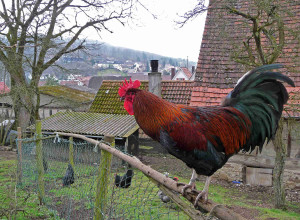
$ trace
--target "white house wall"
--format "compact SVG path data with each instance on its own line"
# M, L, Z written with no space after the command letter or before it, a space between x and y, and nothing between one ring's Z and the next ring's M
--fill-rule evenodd
M185 79L183 80L188 80L187 76L183 73L185 72L179 71L175 74L175 75L173 79L171 80L180 80Z

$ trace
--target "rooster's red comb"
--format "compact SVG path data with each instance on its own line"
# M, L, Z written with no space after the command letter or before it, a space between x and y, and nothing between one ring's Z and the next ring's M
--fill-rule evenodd
M120 97L126 96L125 95L127 90L131 88L139 88L141 83L140 82L139 80L134 80L136 81L132 82L131 77L128 83L126 79L125 79L123 83L123 85L121 85L118 92Z

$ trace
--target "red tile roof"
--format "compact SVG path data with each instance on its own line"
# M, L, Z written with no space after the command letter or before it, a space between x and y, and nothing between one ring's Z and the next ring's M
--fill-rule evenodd
M227 1L216 0L208 11L206 21L197 67L195 78L195 86L197 87L192 89L191 106L217 105L235 85L237 81L248 69L241 64L234 62L232 58L236 49L243 47L242 41L246 41L251 34L249 26L245 25L243 18L239 16L227 13L224 7ZM282 72L290 77L295 81L296 89L288 88L291 92L290 97L289 106L293 106L294 110L290 115L297 116L295 108L300 109L299 103L300 97L299 93L300 83L300 52L299 35L296 34L300 26L300 4L295 1L288 0L286 1L279 1L283 4L282 11L289 11L289 13L285 13L284 20L285 27L290 30L285 32L285 44L282 52L276 62L283 63L286 67ZM255 12L251 6L252 0L242 0L237 2L236 8L246 13L254 14ZM287 106L286 109L292 109ZM293 95L297 93L298 91L298 95Z
M194 87L192 91L191 104L189 105L194 106L209 106L220 105L221 102L225 97L232 89L230 88L223 89L208 87Z
M234 62L232 58L235 49L243 47L242 41L247 41L247 37L251 34L250 30L245 24L240 16L229 14L223 9L219 9L229 2L217 0L208 11L205 28L202 40L195 81L197 85L221 88L232 88L240 77L246 72L246 68L240 64ZM294 28L294 32L290 31L286 31L285 34L286 39L284 48L282 53L276 62L285 64L287 66L288 70L287 74L295 81L296 86L300 86L300 56L299 33L297 37L296 31L299 31L300 23L300 4L295 2L290 2L291 7L284 4L283 7L289 7L284 9L288 9L290 13L284 17L284 22L287 28ZM243 11L247 13L251 13L251 9L249 6L249 0L243 0L238 3L239 10Z
M6 93L10 92L10 88L3 82L0 82L0 94Z
M213 106L220 105L220 104L227 95L232 89L230 88L223 89L210 87L194 87L192 91L191 104L189 105L194 106ZM287 90L289 93L290 98L287 105L285 105L283 115L285 117L300 117L300 87L287 87Z

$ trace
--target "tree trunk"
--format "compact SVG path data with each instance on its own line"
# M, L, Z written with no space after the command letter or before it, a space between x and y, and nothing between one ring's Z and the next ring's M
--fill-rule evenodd
M26 129L30 124L35 122L35 116L36 102L35 100L36 96L34 91L35 90L31 88L23 85L17 85L19 84L14 82L11 88L11 96L13 103L13 108L15 115L16 122L15 126L17 127L21 127L21 128L24 132Z
M282 209L284 210L286 208L285 205L285 190L283 180L285 162L286 154L286 147L282 137L283 127L283 120L282 118L279 122L277 131L275 136L275 140L273 142L276 154L275 161L275 165L273 173L273 177L274 195L275 208Z

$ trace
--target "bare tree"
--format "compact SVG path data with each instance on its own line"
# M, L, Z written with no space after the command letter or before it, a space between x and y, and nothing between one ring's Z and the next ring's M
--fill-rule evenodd
M140 0L13 0L9 1L1 0L0 5L0 60L4 65L11 77L11 94L13 101L13 106L16 117L17 126L21 126L23 129L31 122L38 118L39 98L38 83L43 72L60 58L64 55L84 48L85 41L78 39L86 29L92 28L96 30L99 34L103 31L107 31L112 32L109 27L112 21L118 22L124 25L130 19L134 18L135 13L138 8L142 8L147 10Z
M232 0L221 3L217 0L212 0L208 6L205 7L204 0L198 0L198 4L191 10L180 17L181 18L177 23L182 26L188 21L205 12L206 9L218 10L220 18L218 19L220 25L225 25L224 19L227 19L231 16L235 16L235 21L243 23L244 32L244 36L236 36L231 28L228 34L225 27L223 35L233 39L233 50L229 52L230 58L236 62L241 64L248 69L258 66L273 63L277 61L283 53L284 46L286 41L292 39L298 42L298 50L300 43L299 35L300 33L299 27L294 29L285 26L283 18L286 16L294 16L289 7L293 7L289 1L257 0L247 1L248 7L248 11L243 10L240 4L245 3ZM282 136L283 126L282 119L278 125L278 129L273 142L276 154L273 178L275 197L275 207L285 209L285 193L283 181L283 177L286 154L286 147ZM289 32L289 38L286 37L286 32Z

